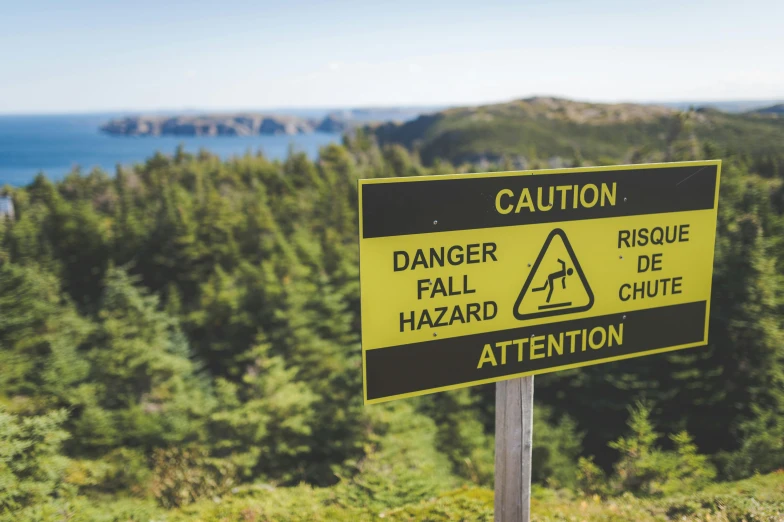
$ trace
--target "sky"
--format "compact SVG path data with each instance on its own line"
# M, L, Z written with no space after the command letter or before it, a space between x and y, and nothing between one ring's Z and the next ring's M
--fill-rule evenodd
M0 113L36 113L303 108L466 105L510 100L535 95L552 95L588 101L690 101L784 99L784 30L784 0L708 1L637 0L393 1L258 0L245 2L167 1L0 0Z

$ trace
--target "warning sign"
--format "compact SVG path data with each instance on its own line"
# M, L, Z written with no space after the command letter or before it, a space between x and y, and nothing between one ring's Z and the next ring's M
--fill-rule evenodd
M555 228L547 238L526 280L514 308L514 315L519 320L532 319L556 315L580 312L590 309L593 304L593 294L571 246L563 230Z
M720 173L719 160L665 164L406 178L359 180L362 347L365 402L372 403L518 377L706 345Z

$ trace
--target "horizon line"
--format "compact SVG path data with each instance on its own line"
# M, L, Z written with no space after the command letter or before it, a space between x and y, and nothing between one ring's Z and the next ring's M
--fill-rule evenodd
M0 112L0 117L14 116L18 117L27 116L103 116L117 114L131 115L195 113L208 114L251 112L256 113L284 113L288 111L327 111L332 112L358 110L440 110L501 104L540 98L552 98L584 103L589 103L606 105L627 104L660 106L675 105L692 105L696 107L714 104L775 104L784 103L784 98L754 98L734 99L730 98L712 99L701 99L637 100L623 99L610 101L583 99L551 94L532 94L532 95L504 100L477 102L433 104L401 104L397 105L375 104L352 106L330 106L320 105L282 106L263 108L238 108L234 107L214 108L199 108L191 107L173 108L101 109L78 111L59 110L55 111Z

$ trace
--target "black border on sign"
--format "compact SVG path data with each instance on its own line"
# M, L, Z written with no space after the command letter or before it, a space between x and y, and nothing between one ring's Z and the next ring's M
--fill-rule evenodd
M526 320L582 312L590 309L594 303L594 295L580 265L577 257L564 231L559 228L555 228L550 233L544 243L513 308L513 313L516 319L521 320ZM560 236L569 255L574 265L575 270L579 276L589 298L588 304L580 307L558 310L537 312L526 314L519 314L518 309L532 281L543 258L555 236Z

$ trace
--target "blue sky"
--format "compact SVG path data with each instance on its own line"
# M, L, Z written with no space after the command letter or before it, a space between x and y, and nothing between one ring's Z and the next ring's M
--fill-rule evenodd
M33 113L181 109L255 109L289 107L324 107L475 104L545 94L600 101L768 99L784 98L784 30L784 1L746 0L742 2L571 0L529 1L283 1L211 2L199 1L72 1L0 0L0 113Z

